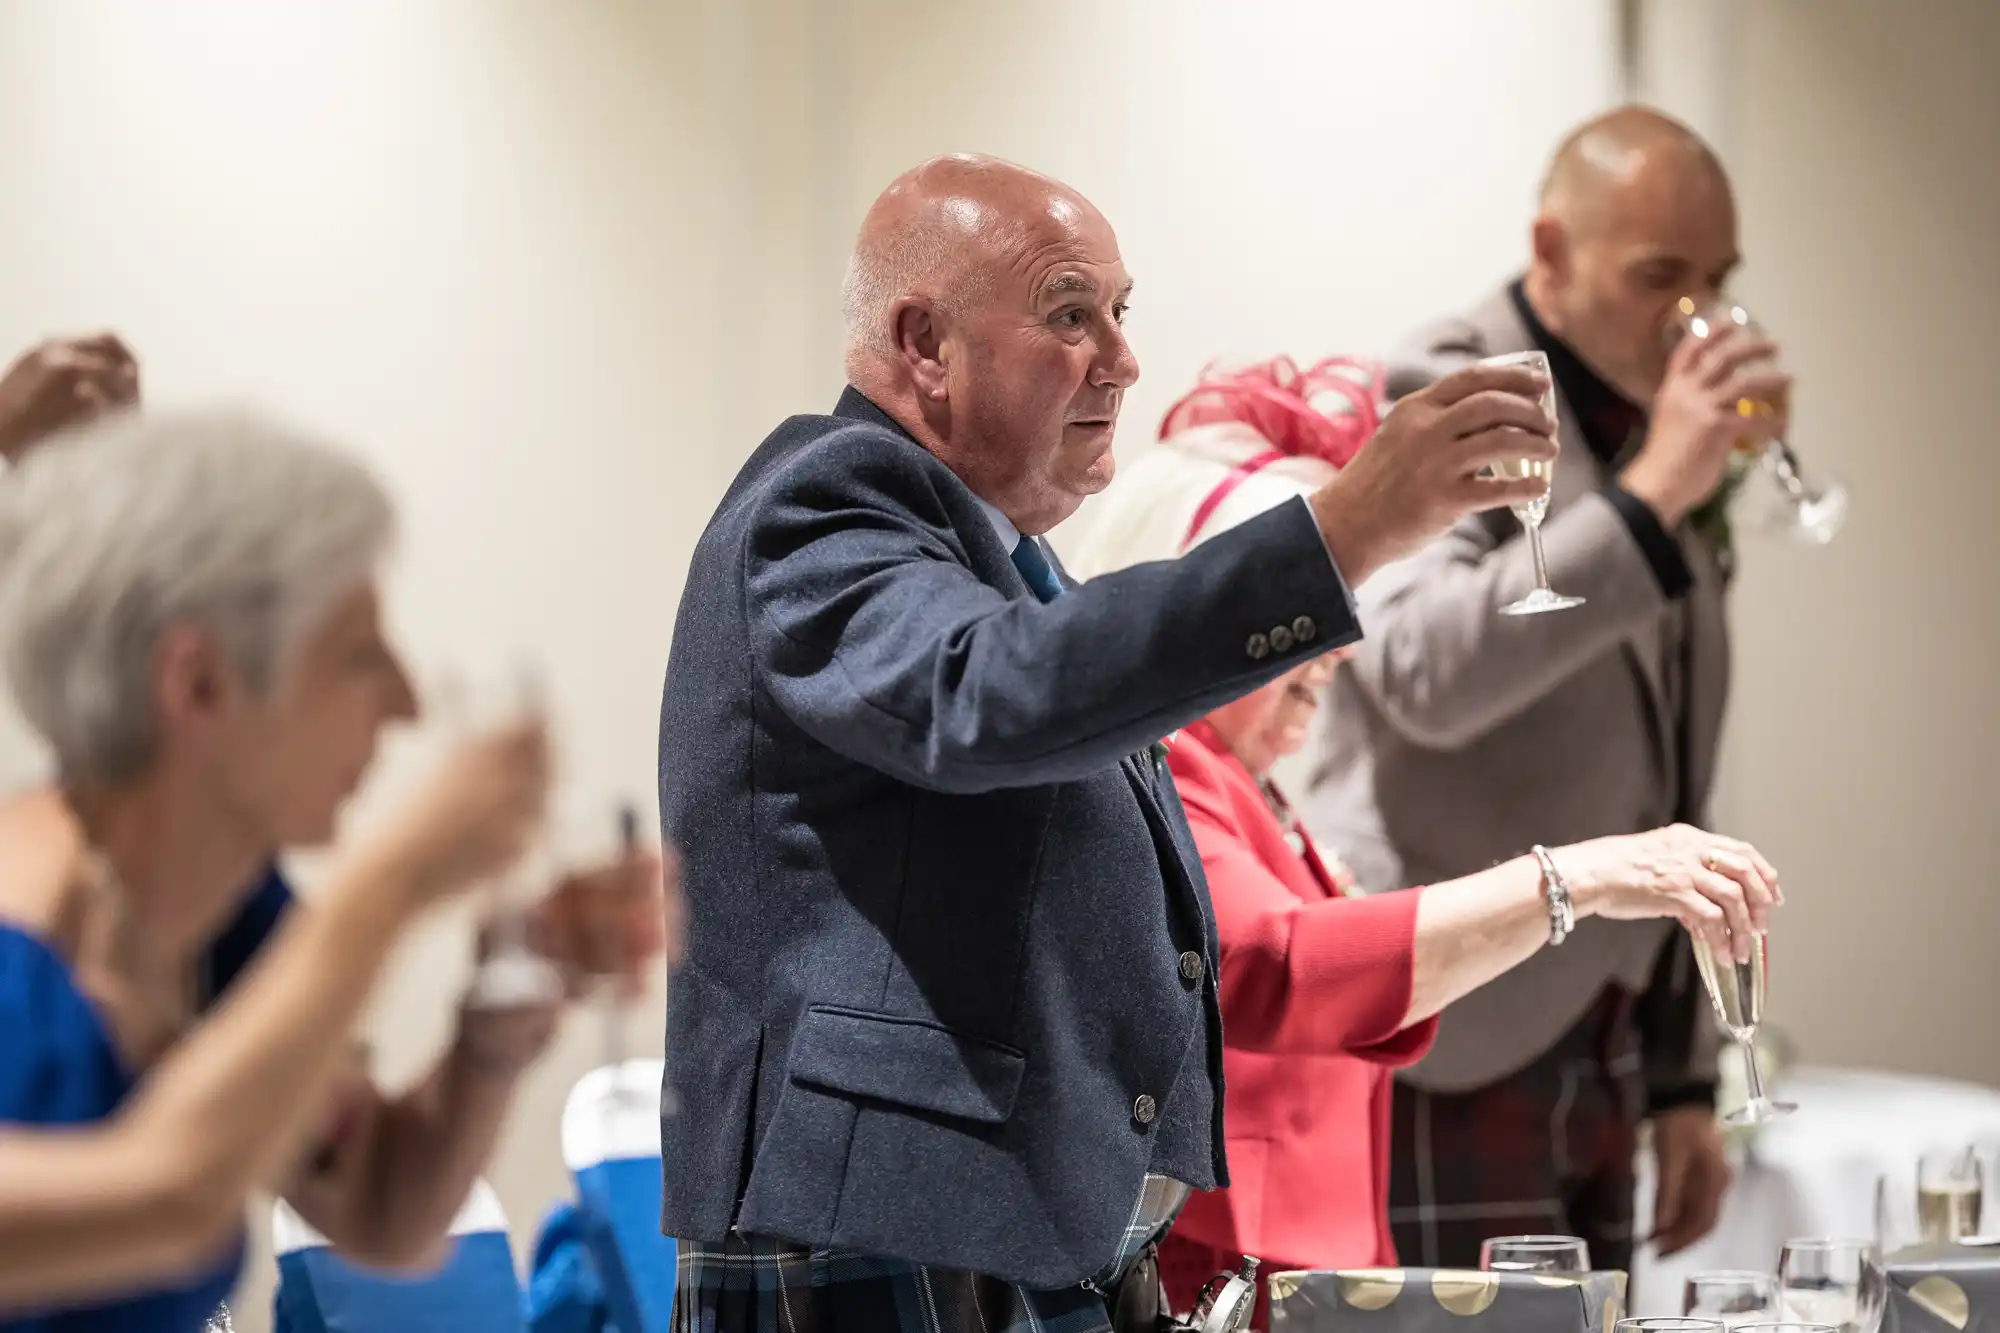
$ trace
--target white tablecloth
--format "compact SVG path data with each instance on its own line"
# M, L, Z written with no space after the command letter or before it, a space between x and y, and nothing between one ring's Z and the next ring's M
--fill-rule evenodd
M1887 1175L1892 1225L1904 1240L1914 1238L1916 1162L1923 1152L1978 1146L1985 1159L1987 1203L1982 1231L2000 1230L2000 1174L2000 1091L1965 1083L1862 1071L1802 1068L1791 1073L1774 1095L1800 1104L1798 1114L1759 1130L1737 1161L1738 1174L1714 1232L1703 1241L1665 1260L1643 1250L1634 1263L1630 1301L1634 1316L1678 1315L1683 1278L1702 1269L1733 1268L1772 1269L1784 1240L1803 1235L1873 1237L1875 1180ZM1641 1152L1637 1224L1642 1234L1650 1227L1652 1202L1651 1155Z

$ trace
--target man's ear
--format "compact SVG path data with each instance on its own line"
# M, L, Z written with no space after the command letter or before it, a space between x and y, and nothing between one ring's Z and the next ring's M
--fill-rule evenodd
M910 297L897 302L891 314L896 353L905 366L912 382L927 401L942 403L947 400L949 357L942 320L931 302L922 297Z

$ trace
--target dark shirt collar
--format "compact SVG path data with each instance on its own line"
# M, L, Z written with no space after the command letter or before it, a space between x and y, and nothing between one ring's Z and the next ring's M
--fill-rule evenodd
M1543 325L1525 295L1524 280L1518 280L1509 287L1509 295L1535 347L1546 354L1561 399L1594 456L1607 468L1612 467L1645 424L1646 414L1588 366L1575 351Z

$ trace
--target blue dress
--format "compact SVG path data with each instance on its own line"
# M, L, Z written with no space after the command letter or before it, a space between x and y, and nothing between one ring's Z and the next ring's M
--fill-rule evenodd
M78 990L68 966L44 941L14 926L0 922L0 1074L0 1125L81 1125L110 1119L136 1085L138 1073L125 1067L91 1002ZM0 1314L1 1333L198 1333L232 1289L243 1261L240 1243L224 1261L173 1286L110 1297L97 1305L33 1314ZM222 994L269 939L293 895L280 873L272 869L210 948L201 971L204 1006Z

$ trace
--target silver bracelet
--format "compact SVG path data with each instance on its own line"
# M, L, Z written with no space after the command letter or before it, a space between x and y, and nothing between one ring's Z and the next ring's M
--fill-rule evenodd
M1575 919L1573 899L1568 885L1546 847L1538 844L1532 848L1532 853L1541 868L1543 892L1547 902L1550 918L1550 946L1560 946L1574 929Z

